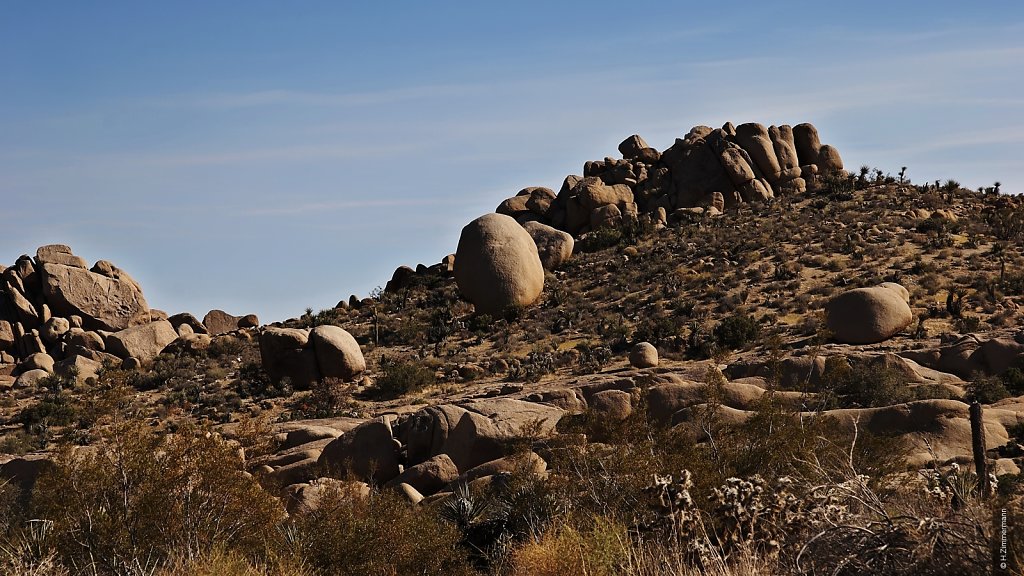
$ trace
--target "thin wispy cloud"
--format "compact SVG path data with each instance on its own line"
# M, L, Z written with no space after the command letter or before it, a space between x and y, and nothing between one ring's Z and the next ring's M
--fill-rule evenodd
M283 89L272 89L247 92L200 94L179 94L141 101L140 104L165 108L199 108L223 110L273 106L318 107L355 107L395 103L427 99L433 99L465 94L480 89L484 84L466 84L432 85L424 85L390 88L370 91L352 92L324 92Z
M332 202L317 202L248 209L241 212L250 216L296 216L305 214L379 208L402 207L447 206L458 205L464 202L464 198L453 198L434 197L422 199L363 200L348 200Z

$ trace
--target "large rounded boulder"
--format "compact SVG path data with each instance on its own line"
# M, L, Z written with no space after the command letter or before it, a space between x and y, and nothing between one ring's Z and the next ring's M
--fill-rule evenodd
M508 308L527 306L535 302L542 292L544 283L544 271L536 244L530 234L513 218L500 214L487 214L471 222L463 228L457 248L454 270L455 279L460 291L475 307L478 313L501 316Z
M905 297L906 292L899 284L887 283L876 287L853 289L838 295L830 300L825 307L827 326L837 341L852 344L869 344L881 342L895 335L910 325L914 319L912 311Z
M351 334L342 328L331 325L321 325L312 329L309 338L315 352L320 373L324 377L334 377L348 380L363 372L366 367L365 359L357 342Z

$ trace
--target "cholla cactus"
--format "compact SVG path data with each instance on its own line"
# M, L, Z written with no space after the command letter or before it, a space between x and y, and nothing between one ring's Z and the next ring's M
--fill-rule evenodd
M810 490L807 494L799 495L793 492L795 481L789 477L781 477L771 484L757 474L749 479L729 478L723 486L714 490L709 499L714 505L714 516L721 526L719 537L723 546L748 545L759 549L772 557L780 552L787 537L805 528L836 524L849 516L849 510L843 503L843 493L854 492L858 486L831 485ZM866 478L859 477L848 481L856 484L866 482Z
M699 521L699 514L689 490L693 487L692 476L688 470L682 470L678 480L674 480L671 475L663 476L655 475L651 486L647 487L644 491L650 499L648 503L653 516L642 524L644 528L650 530L668 530L675 534L687 536L692 534L696 525Z

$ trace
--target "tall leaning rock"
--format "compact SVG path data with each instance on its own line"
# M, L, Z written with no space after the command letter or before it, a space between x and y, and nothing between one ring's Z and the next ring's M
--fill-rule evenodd
M908 303L908 293L900 284L886 283L875 287L853 289L840 294L831 299L825 306L827 325L836 341L852 344L869 344L881 342L895 335L910 325L914 319L912 311Z
M501 316L510 307L527 306L535 302L541 294L544 284L544 271L535 242L528 232L513 218L499 214L488 214L475 219L463 228L456 253L454 272L456 282L461 292L475 307L478 313Z

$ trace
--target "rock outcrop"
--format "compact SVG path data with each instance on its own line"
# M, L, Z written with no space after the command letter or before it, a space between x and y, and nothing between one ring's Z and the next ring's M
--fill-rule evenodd
M187 312L171 316L149 307L139 284L126 272L107 260L99 260L91 268L66 245L55 244L39 247L34 258L24 254L9 268L0 267L0 363L20 363L19 372L32 372L37 369L28 359L35 354L45 354L56 362L58 369L73 373L72 367L79 369L79 380L94 374L102 363L132 360L121 365L129 367L151 359L179 338L186 339L177 349L194 350L210 344L208 333L219 334L257 326L259 320L253 315L238 317L215 310L206 315L206 325Z
M562 230L576 237L598 229L647 223L665 222L667 215L680 209L713 206L718 212L741 203L764 201L780 195L798 194L817 187L822 176L843 171L843 164L837 149L821 144L816 127L810 124L770 126L754 123L735 125L728 123L720 129L697 125L662 153L651 147L638 135L632 135L618 146L623 159L608 158L585 162L582 176L572 175L566 177L558 194L550 199L546 188L527 188L500 204L496 212L512 217L521 223L536 222Z
M93 271L61 264L43 263L40 267L43 297L53 314L64 317L79 316L85 328L115 331L150 322L149 308L136 283L120 277L110 276Z
M350 379L365 371L366 363L358 344L348 332L337 326L317 326L312 331L307 329L268 327L259 334L259 346L262 365L268 376L277 383L286 378L298 389L306 389L323 378L327 377Z

